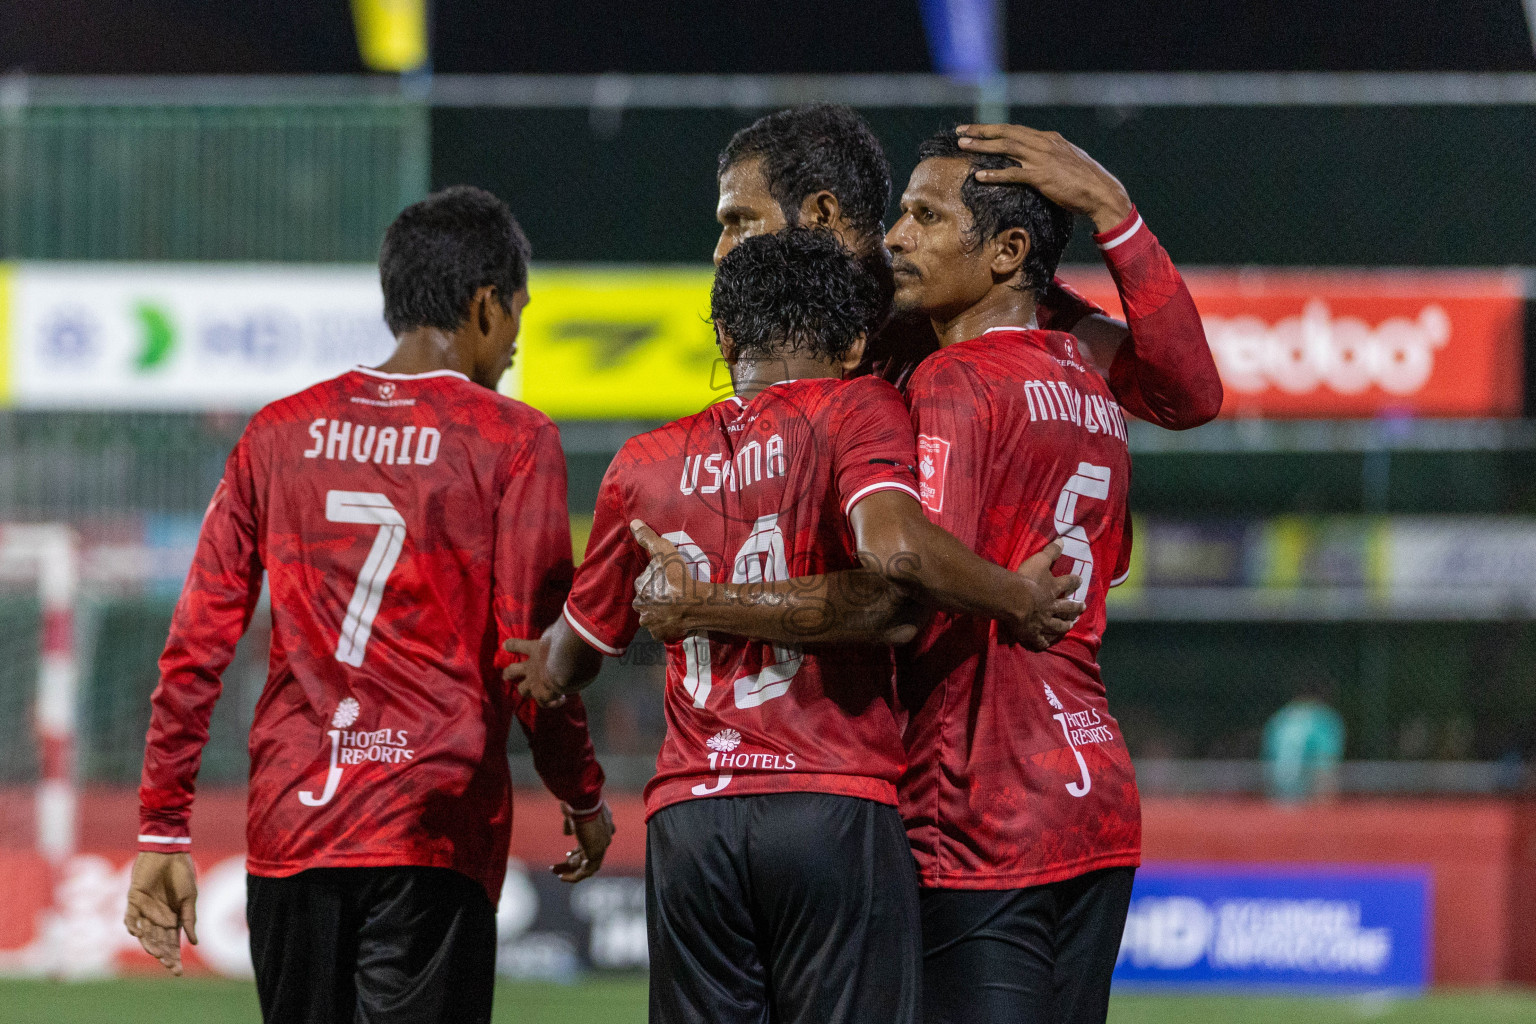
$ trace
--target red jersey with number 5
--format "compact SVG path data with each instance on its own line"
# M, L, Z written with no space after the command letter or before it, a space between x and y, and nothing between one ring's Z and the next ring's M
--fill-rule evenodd
M649 561L631 535L629 521L639 518L676 545L696 579L722 582L778 581L858 567L847 513L864 496L889 488L916 495L912 426L898 391L881 379L866 376L855 380L809 379L773 384L746 404L735 398L630 440L615 457L601 486L590 541L564 612L569 624L595 648L618 657L638 630L633 585ZM825 792L896 804L895 786L904 763L888 653L865 645L776 645L709 633L667 645L666 738L646 793L647 813L692 798L798 791Z
M580 702L547 712L501 682L499 642L507 637L535 638L557 615L572 573L565 468L557 430L543 414L448 371L408 376L358 369L268 406L255 415L230 457L204 520L195 558L174 616L155 691L141 786L141 851L187 851L194 782L221 676L254 610L266 571L273 624L269 675L251 726L247 869L258 876L285 876L313 867L418 865L453 868L481 882L495 901L506 869L511 817L507 738L513 717L529 735L536 766L552 793L581 811L600 803L601 780Z
M1105 624L1105 597L1129 568L1130 524L1127 503L1130 463L1124 419L1104 380L1082 362L1071 336L1056 332L1003 328L941 350L920 364L907 391L918 439L922 502L930 518L988 559L1012 569L1059 537L1064 553L1053 571L1083 577L1075 598L1088 606L1066 638L1045 653L1034 653L1001 637L991 621L942 614L897 658L900 693L909 718L906 737L910 766L902 784L902 810L925 887L999 890L1048 883L1100 868L1140 863L1140 812L1134 772L1118 725L1109 712L1096 658Z

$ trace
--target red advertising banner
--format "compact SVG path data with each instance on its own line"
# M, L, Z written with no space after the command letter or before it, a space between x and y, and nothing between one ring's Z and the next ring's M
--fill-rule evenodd
M1508 417L1521 415L1523 400L1524 286L1517 273L1469 271L1300 271L1259 269L1185 272L1225 386L1224 416L1289 418L1422 417ZM1123 314L1108 272L1099 267L1064 267L1061 276L1115 316Z

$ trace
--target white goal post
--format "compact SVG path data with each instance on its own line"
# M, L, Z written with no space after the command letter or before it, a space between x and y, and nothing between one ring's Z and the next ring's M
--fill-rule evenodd
M36 846L51 862L61 863L75 851L77 802L75 762L79 676L75 634L75 614L79 585L79 540L73 529L61 524L0 524L0 576L35 581L41 605L40 646L33 715L41 771L35 797Z

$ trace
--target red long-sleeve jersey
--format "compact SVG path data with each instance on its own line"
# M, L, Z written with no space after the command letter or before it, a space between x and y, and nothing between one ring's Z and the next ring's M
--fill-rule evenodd
M537 768L549 789L579 812L600 803L602 781L579 700L548 711L521 697L500 678L502 638L535 638L559 613L572 573L564 459L556 427L541 413L448 371L397 376L359 368L270 405L256 414L233 451L205 516L193 564L175 612L152 705L141 786L141 851L187 851L195 779L222 673L254 611L266 571L273 624L269 673L251 728L247 866L252 874L279 877L322 866L434 866L452 868L478 880L496 900L506 868L512 798L505 744L513 717L528 735Z
M1110 368L1109 384L1114 397L1130 413L1157 426L1178 430L1202 425L1219 415L1225 392L1197 310L1186 285L1166 251L1134 208L1122 224L1094 236L1119 293L1130 336L1120 347Z

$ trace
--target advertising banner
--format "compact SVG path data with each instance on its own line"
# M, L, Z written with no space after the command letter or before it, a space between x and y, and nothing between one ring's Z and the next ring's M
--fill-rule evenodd
M0 401L31 408L252 410L355 365L387 357L393 342L383 324L377 272L372 266L325 266L23 263L0 267ZM1519 415L1523 401L1523 280L1512 272L1192 271L1187 276L1226 387L1225 416L1330 418L1387 416L1490 417ZM517 359L501 388L559 419L666 419L691 414L730 393L708 318L710 267L534 267ZM1100 267L1068 267L1062 275L1116 315L1121 308L1107 273Z
M249 410L333 376L358 362L378 363L391 353L394 341L381 320L382 300L375 270L355 267L227 267L188 265L29 264L16 265L10 279L9 398L16 405L36 408Z
M1520 415L1523 399L1523 282L1519 274L1463 271L1301 271L1256 269L1225 271L1188 270L1184 276L1198 308L1225 387L1224 416L1339 418L1389 416L1456 417L1504 417ZM1061 275L1117 318L1122 307L1106 271L1097 267L1068 267Z
M0 267L0 399L21 407L93 409L199 409L249 411L360 364L377 364L389 356L394 343L382 320L382 298L375 268L368 266L305 267L31 263ZM730 394L730 382L718 355L708 315L711 269L534 268L517 357L501 388L560 419L671 418L697 411Z
M133 853L81 853L54 867L34 853L0 849L0 976L100 977L126 972L162 972L122 924ZM574 886L558 881L544 867L513 860L499 897L497 920L497 970L506 977L566 980L586 969L644 969L648 964L643 876L616 867ZM187 968L233 977L252 977L246 909L246 877L244 855L209 856L194 853L198 877L197 926L199 945L182 944Z
M502 391L519 397L557 420L627 418L666 420L694 413L731 395L731 382L719 355L709 314L712 268L650 269L596 266L580 268L535 268L529 279L531 301L525 311L517 358Z
M1117 984L1224 989L1421 990L1429 983L1430 887L1428 870L1407 868L1192 865L1151 865L1139 869L1115 974Z

